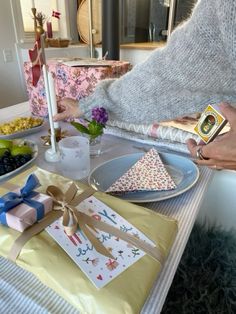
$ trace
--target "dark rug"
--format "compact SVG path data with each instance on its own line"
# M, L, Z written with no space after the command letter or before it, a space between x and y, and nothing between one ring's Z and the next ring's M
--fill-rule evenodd
M236 230L226 231L222 230L218 227L210 227L195 225L192 232L170 289L161 314L209 314L230 314L236 313Z

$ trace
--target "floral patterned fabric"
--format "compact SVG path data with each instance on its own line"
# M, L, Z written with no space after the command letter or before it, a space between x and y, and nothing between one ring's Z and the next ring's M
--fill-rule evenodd
M117 78L129 71L131 67L129 62L119 61L107 61L111 66L85 67L71 67L62 63L60 63L55 60L49 60L48 63L49 69L53 76L55 83L56 94L58 98L68 97L79 100L87 96L92 92L99 81L108 78ZM41 76L36 87L32 86L32 79L31 62L24 62L24 73L26 82L29 101L32 114L37 116L46 117L48 114L45 91L43 77Z
M173 180L167 171L157 151L153 147L124 174L107 189L107 193L117 194L121 194L129 192L148 191L155 191L170 190L176 188L176 186Z

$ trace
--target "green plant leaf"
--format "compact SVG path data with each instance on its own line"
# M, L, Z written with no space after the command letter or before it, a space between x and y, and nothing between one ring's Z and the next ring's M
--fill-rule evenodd
M92 120L89 124L88 126L89 134L96 137L103 134L103 125L100 125L102 124L96 122L95 120Z
M82 133L89 134L90 134L89 130L87 129L89 128L87 128L83 125L77 122L73 122L75 121L71 122L71 126L72 124L76 129Z

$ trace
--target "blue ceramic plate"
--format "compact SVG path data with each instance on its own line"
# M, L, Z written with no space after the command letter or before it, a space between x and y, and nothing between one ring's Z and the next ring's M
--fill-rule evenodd
M133 192L118 196L120 198L132 202L138 203L159 201L171 198L181 194L190 189L197 182L199 175L198 167L190 160L184 157L173 154L164 153L160 153L160 156L167 170L177 186L175 190L160 191ZM145 154L143 153L134 153L136 154L126 155L110 160L100 165L91 172L88 179L90 185L97 190L104 192L120 177L133 165Z

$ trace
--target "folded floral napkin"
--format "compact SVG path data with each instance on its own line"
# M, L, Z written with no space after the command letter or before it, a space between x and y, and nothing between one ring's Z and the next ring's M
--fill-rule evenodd
M131 192L146 191L157 191L170 190L176 188L176 186L173 180L167 171L157 151L153 147L124 174L107 189L106 193L119 194Z

